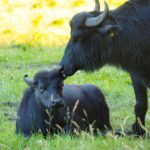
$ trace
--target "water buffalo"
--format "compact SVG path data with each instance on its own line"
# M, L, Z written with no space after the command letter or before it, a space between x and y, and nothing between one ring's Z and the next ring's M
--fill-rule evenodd
M16 124L16 133L22 133L27 137L31 135L32 133L36 133L40 130L45 137L48 133L53 134L59 129L65 132L74 133L75 130L77 134L82 130L90 131L91 124L95 134L97 129L101 130L103 133L107 130L112 130L109 120L109 109L105 101L104 95L102 93L97 87L89 84L81 85L63 85L64 76L62 67L57 67L49 71L42 71L37 73L34 77L34 79L30 79L25 75L25 81L29 87L25 92L22 99L18 113L18 118Z
M95 9L90 12L82 12L77 14L72 18L70 22L71 32L71 36L69 41L65 49L65 52L60 64L64 66L64 72L66 76L72 75L78 70L93 70L98 69L102 67L106 64L115 66L120 67L130 73L135 93L136 98L135 113L135 122L132 127L135 134L140 135L144 135L144 130L140 127L145 125L145 117L147 110L148 106L147 97L147 90L150 86L150 0L132 0L125 3L118 8L111 11L109 11L109 7L105 1L105 10L102 12L100 12L100 5L98 0L95 0Z

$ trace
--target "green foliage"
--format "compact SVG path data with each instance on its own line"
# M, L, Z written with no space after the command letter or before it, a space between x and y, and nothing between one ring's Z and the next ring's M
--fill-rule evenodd
M52 137L50 136L46 139L43 138L42 135L34 135L29 139L25 139L20 135L15 134L15 120L16 115L17 107L13 106L5 106L2 102L14 102L18 104L22 96L24 90L28 86L24 83L23 78L24 74L28 74L30 78L38 71L45 68L50 68L59 62L63 54L63 48L51 48L35 47L33 48L29 45L15 45L8 47L0 47L0 88L1 86L0 95L0 149L2 150L11 149L15 150L16 149L48 150L71 150L69 149L76 150L93 150L97 150L101 149L108 150L132 149L136 150L141 149L146 150L150 149L149 139L145 138L145 139L130 137L118 137L111 135L111 134L105 137L98 136L94 136L89 133L82 133L81 135L72 137L68 135L56 135ZM118 128L130 128L134 120L133 107L134 109L135 100L130 78L128 74L118 69L108 66L107 66L102 69L94 72L95 73L87 73L79 71L74 75L66 80L65 79L65 83L74 84L82 84L89 83L94 84L101 88L106 97L107 102L110 108L110 112L111 122L115 131ZM150 130L150 112L148 111L146 119L146 125Z

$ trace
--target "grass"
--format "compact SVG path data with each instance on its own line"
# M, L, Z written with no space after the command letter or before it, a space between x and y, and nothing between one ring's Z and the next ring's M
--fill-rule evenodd
M108 150L133 149L150 149L149 139L145 138L146 139L131 137L118 137L110 135L106 137L96 136L98 137L93 136L89 133L83 133L78 137L72 137L68 135L56 135L52 137L50 135L46 140L40 135L34 135L29 139L25 139L20 135L15 135L15 120L17 108L14 106L5 106L3 102L15 102L19 103L22 96L23 90L27 87L23 80L23 76L27 73L31 77L38 71L47 67L51 67L59 62L63 54L64 47L45 48L39 47L35 48L25 45L13 45L15 46L3 47L0 48L0 90L0 150L11 149L30 149L43 150L47 149L54 150L52 149L61 150L88 150L95 149L93 150L104 149ZM118 128L130 128L131 130L131 125L134 121L134 115L133 110L135 102L134 93L132 87L130 78L128 74L118 69L106 65L103 69L96 71L92 73L87 73L79 71L74 75L66 80L65 83L73 83L78 84L91 83L96 85L101 88L106 97L107 102L110 108L110 112L111 122L115 131ZM150 129L150 112L148 111L146 119L146 125L148 129Z
M39 0L21 1L15 0L11 1L5 0L0 0L0 45L12 45L10 46L0 46L0 122L0 150L14 150L18 149L33 150L85 150L97 150L101 149L108 150L144 149L150 149L149 139L145 138L146 139L131 137L120 137L109 135L107 137L93 136L89 133L83 133L77 137L76 136L72 137L68 135L56 135L52 137L50 136L45 139L40 135L34 135L29 139L25 139L20 135L15 135L15 122L17 107L12 105L3 105L7 102L19 103L22 96L23 90L27 87L23 80L24 74L28 74L31 77L38 71L42 69L51 67L59 62L63 54L64 47L61 46L67 41L70 32L68 22L75 13L85 10L92 10L94 4L94 0L91 4L91 0L70 0L69 2L64 0ZM66 80L65 83L70 83L78 84L91 83L96 85L101 88L105 96L110 109L110 113L111 123L114 130L121 128L127 128L131 129L131 125L134 121L134 110L135 98L129 75L121 70L106 65L103 69L90 73L79 71L74 75ZM111 10L125 2L127 0L107 0ZM146 126L149 131L150 129L150 112L148 111L146 118ZM44 47L42 46L53 45L53 48Z

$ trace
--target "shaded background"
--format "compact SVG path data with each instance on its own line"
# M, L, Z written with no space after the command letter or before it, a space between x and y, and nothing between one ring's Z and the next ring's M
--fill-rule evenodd
M0 45L14 45L27 44L31 46L61 46L66 42L69 37L69 33L70 29L68 23L72 16L76 13L82 11L91 11L94 7L94 0L0 0ZM111 10L118 6L125 2L125 0L107 0ZM101 0L102 8L103 10L103 0Z

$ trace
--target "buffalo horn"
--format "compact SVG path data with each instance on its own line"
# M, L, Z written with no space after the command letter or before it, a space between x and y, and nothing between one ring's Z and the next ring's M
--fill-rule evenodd
M93 11L99 12L100 10L100 5L99 0L95 0L95 7Z
M28 78L28 75L24 75L24 80L29 87L31 87L33 84L33 80Z
M107 15L109 11L109 8L107 3L105 2L104 1L105 5L105 9L104 12L99 15L96 17L87 18L85 22L85 25L89 27L93 27L98 25L104 20Z

